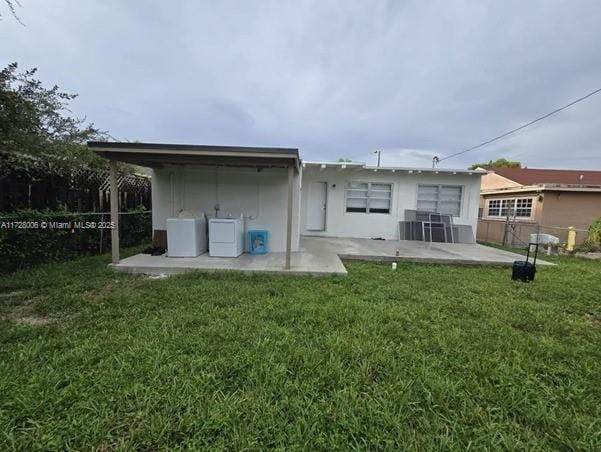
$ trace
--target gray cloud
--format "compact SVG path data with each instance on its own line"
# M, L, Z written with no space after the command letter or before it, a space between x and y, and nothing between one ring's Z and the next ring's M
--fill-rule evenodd
M433 155L445 156L495 136L601 86L601 36L597 28L601 17L601 4L596 1L431 1L401 1L197 2L119 1L85 2L22 0L21 17L27 26L22 27L7 16L0 24L0 64L17 61L24 67L38 66L40 79L81 95L74 109L119 139L198 143L297 146L307 159L335 159L342 157L374 163L374 149L382 149L383 164L429 166ZM520 159L530 167L601 168L601 95L507 139L444 163L451 168L501 156Z

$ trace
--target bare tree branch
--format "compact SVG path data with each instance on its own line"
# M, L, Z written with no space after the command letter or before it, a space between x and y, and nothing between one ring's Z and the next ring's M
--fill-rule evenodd
M20 8L21 6L22 8L21 3L17 0L4 0L14 18L20 25L25 26L25 25L21 20L17 14L16 11L15 5ZM0 13L0 21L2 17Z

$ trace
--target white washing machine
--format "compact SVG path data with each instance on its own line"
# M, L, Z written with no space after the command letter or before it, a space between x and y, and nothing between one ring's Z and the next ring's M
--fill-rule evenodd
M166 220L167 238L167 253L168 257L197 257L207 251L206 218L203 216L199 218L171 218Z
M226 218L209 219L209 255L217 257L238 257L244 252L244 222L243 218L230 219Z

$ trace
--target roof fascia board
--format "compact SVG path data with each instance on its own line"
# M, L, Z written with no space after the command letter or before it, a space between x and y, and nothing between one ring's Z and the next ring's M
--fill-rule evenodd
M365 166L365 163L361 162L340 162L318 161L309 161L303 160L303 165L306 166L313 166L320 167L321 165L332 166L332 167L345 166L349 167L354 166Z
M497 195L517 193L522 193L531 192L538 193L546 191L554 191L577 192L601 192L601 187L569 187L538 185L534 185L532 186L522 186L518 188L512 188L500 189L481 191L481 195Z
M264 153L258 152L236 151L214 151L192 150L176 150L162 149L146 148L142 149L126 148L103 148L95 146L91 148L93 152L101 154L108 153L122 153L151 154L174 155L186 155L209 156L240 157L248 157L275 158L298 159L298 155L286 153L278 153L268 152Z
M466 175L473 176L471 175L482 176L486 174L486 171L473 170L457 169L435 168L406 167L391 167L365 166L365 170L392 171L398 172L403 171L415 173L427 173L440 174L440 173L449 174Z
M88 148L100 148L117 149L121 148L128 149L159 149L173 152L182 150L217 151L234 151L272 153L282 153L298 155L298 148L274 147L240 146L224 145L206 145L190 144L168 143L152 143L130 142L121 142L87 141Z
M303 161L303 166L324 169L328 169L329 167L339 169L339 167L346 166L347 169L353 169L358 171L362 170L369 171L376 171L405 172L412 174L431 173L435 174L442 173L447 174L474 175L481 176L486 174L486 171L480 170L449 169L433 168L405 167L390 167L365 165L365 163L345 162L312 161L311 161Z

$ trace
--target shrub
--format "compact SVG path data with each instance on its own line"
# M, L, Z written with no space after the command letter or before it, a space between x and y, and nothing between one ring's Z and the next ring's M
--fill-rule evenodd
M594 222L593 222L589 228L588 232L588 236L586 240L580 245L576 249L576 251L583 252L601 252L601 217Z
M56 211L47 210L41 211L28 209L15 212L5 216L0 216L0 273L6 273L45 262L67 260L80 255L104 252L110 249L110 228L101 229L98 226L101 221L110 222L110 217L97 214L73 214L64 210ZM120 241L123 246L131 246L151 241L151 215L142 208L135 208L120 216Z
M594 222L593 222L589 228L587 241L590 241L594 243L598 243L601 244L601 217Z

